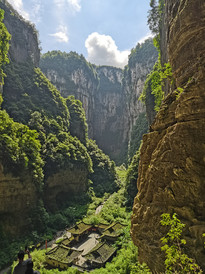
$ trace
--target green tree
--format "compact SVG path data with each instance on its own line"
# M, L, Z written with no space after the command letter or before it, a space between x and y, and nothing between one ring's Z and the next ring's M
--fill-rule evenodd
M11 36L8 32L3 22L4 16L4 12L1 8L0 11L0 85L2 85L5 74L4 74L2 66L7 63L9 62L8 56L7 56L9 48L9 42L11 38Z
M170 228L168 232L165 237L161 238L162 243L163 245L161 248L162 251L165 251L166 255L165 265L166 267L166 273L202 273L202 271L199 266L195 263L193 259L189 258L183 251L183 247L186 243L186 239L181 239L181 236L183 229L185 226L177 217L176 213L173 214L172 217L167 213L161 215L162 219L160 221L163 226L169 226Z

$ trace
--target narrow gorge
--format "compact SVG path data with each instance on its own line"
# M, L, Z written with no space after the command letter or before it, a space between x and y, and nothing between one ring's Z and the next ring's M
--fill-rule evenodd
M21 15L16 10L12 1L0 0L0 182L0 239L2 247L0 251L0 269L9 266L8 274L13 273L17 251L27 246L32 249L34 268L42 273L57 274L61 273L75 274L92 271L93 274L176 273L203 273L205 269L205 113L205 4L204 0L150 0L150 9L148 13L148 23L152 34L134 47L127 54L127 64L122 68L109 65L98 65L88 61L90 56L86 57L74 51L52 50L46 52L41 50L38 31L33 23L25 18L25 11ZM180 258L174 262L174 253L166 255L162 248L162 239L168 231L169 227L164 227L161 222L163 212L178 217L178 224L182 222L182 242L178 245L177 240L173 245L189 257L191 262L198 265L190 271L180 264ZM47 34L48 40L58 38L60 42L68 43L73 36L66 37L69 32L67 26L60 25L59 29ZM81 9L80 1L53 1L58 9L62 4L74 5L75 11L66 9L72 19ZM78 247L87 239L93 245L87 253ZM18 2L21 12L26 5L23 0ZM38 18L46 25L50 24L43 16ZM111 36L101 35L109 41L113 47ZM33 7L41 6L42 2L32 2ZM63 254L58 254L58 248L66 253L66 262ZM170 268L166 260L167 255L173 264ZM74 252L78 252L78 258L71 258ZM57 251L53 258L52 251ZM84 260L86 255L88 265Z

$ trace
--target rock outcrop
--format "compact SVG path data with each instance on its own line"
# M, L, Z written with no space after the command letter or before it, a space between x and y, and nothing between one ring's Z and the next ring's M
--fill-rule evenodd
M19 177L15 177L11 174L5 174L4 170L2 165L0 163L0 219L1 227L2 231L12 235L17 235L22 234L22 231L27 230L31 225L28 218L33 208L36 206L39 194L39 193L35 185L32 181L31 175L27 173L23 174Z
M204 144L205 136L205 66L205 2L201 0L177 1L171 0L165 2L165 16L167 24L166 34L167 54L171 64L177 88L183 88L183 92L177 95L176 91L170 91L159 111L154 122L151 126L151 132L144 136L140 159L138 183L138 193L135 199L133 210L131 232L133 241L139 247L139 260L147 263L153 273L160 273L164 271L163 253L160 249L160 238L164 236L165 231L160 224L160 217L162 213L177 213L178 217L186 226L183 236L187 242L185 252L191 257L205 270L204 240L202 235L205 231L205 148Z
M70 200L77 195L77 196L81 193L85 193L87 190L87 182L88 172L89 171L84 168L77 167L73 166L73 168L62 170L47 178L46 183L45 182L46 187L45 188L44 199L46 207L49 211L54 211L66 201Z
M32 62L34 66L38 66L40 57L40 51L39 46L38 35L37 31L34 26L29 22L22 18L13 8L6 0L2 0L0 3L0 8L5 11L4 18L4 23L12 37L10 42L9 59L18 63Z

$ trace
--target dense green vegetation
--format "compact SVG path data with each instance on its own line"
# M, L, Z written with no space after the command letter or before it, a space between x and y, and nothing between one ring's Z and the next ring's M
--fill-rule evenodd
M4 99L4 102L2 106L16 121L21 122L27 124L31 116L34 111L38 111L43 114L47 116L48 118L57 120L60 117L62 121L61 122L64 129L68 129L69 125L69 113L65 102L57 90L49 81L39 69L33 67L32 63L26 63L16 64L11 62L5 69L7 76L4 87L5 91L3 95Z
M70 128L69 128L71 135L76 136L85 146L88 138L88 128L85 115L85 112L82 106L82 102L78 100L75 100L74 96L70 96L66 98L66 104L68 108L70 115Z
M128 155L128 162L130 162L133 157L137 151L138 151L142 140L142 136L146 133L148 132L148 123L147 118L145 113L140 113L139 116L136 121L133 127L131 134L131 139L129 144Z
M90 175L90 178L93 183L93 189L95 193L96 196L103 196L105 192L110 193L112 193L117 190L118 187L117 182L117 178L115 168L115 163L106 155L101 151L93 140L89 140L88 145L88 152L91 158L93 164L93 168L94 172Z
M134 199L137 193L137 184L138 174L138 170L140 155L140 149L139 149L134 156L127 170L125 183L125 187L126 193L125 191L126 203L127 207L132 207L133 205Z
M57 90L42 73L39 69L33 69L31 64L20 64L16 65L12 63L7 68L7 74L8 76L5 82L5 90L3 106L11 116L15 118L16 121L28 124L31 129L35 129L39 134L39 138L42 146L41 152L41 156L45 163L44 171L46 178L61 169L68 167L72 163L85 166L90 172L92 169L92 164L86 148L79 140L80 138L85 145L87 134L87 128L81 104L73 98L63 99ZM80 125L76 124L75 132L73 129L73 125L78 120ZM77 130L83 136L77 135ZM69 116L71 112L72 117ZM70 134L70 130L73 135Z
M23 171L28 170L32 175L33 179L35 183L42 184L43 176L43 169L42 171L43 162L40 156L40 150L41 146L39 141L37 132L33 130L30 130L27 126L14 122L8 115L5 111L0 111L0 160L3 165L6 172L11 172L15 175L19 176Z
M183 248L186 243L186 240L181 238L182 231L185 226L177 217L176 213L174 213L171 217L170 214L165 213L167 214L162 214L161 224L164 226L169 226L170 228L166 236L161 239L163 245L161 249L166 253L166 258L165 263L166 269L166 273L170 274L173 273L202 273L202 271L192 258L190 258L184 253L184 249Z
M145 61L146 60L151 57L154 59L156 59L158 55L158 53L156 49L153 45L153 40L152 38L148 38L144 43L140 44L138 43L136 47L132 49L130 54L129 57L128 63L128 67L131 68L137 64L135 63L144 63Z
M3 81L5 74L4 74L2 66L7 63L9 62L8 56L7 55L9 48L9 42L11 37L6 28L3 22L4 16L4 12L1 8L0 11L0 38L1 36L0 45L0 80L0 85L3 84Z

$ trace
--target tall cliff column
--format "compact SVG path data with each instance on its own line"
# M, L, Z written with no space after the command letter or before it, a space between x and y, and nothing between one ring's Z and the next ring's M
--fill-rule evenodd
M205 257L203 239L202 235L205 231L205 107L205 4L204 0L168 0L165 5L165 15L167 22L166 36L168 49L168 57L172 66L177 88L182 88L183 92L177 96L175 91L170 91L166 98L151 127L151 132L144 136L139 168L138 189L138 194L135 199L133 210L131 233L133 241L139 248L139 260L147 263L153 273L159 273L164 271L164 256L160 248L160 238L166 234L165 230L160 224L160 215L165 212L172 213L176 212L179 218L186 226L183 237L187 240L186 253L191 257L205 270Z

